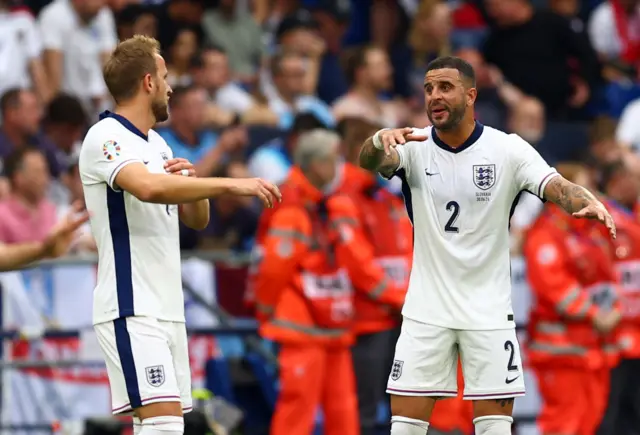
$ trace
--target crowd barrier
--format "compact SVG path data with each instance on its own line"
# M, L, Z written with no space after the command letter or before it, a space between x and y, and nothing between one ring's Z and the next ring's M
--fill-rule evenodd
M73 433L77 423L89 418L110 416L109 390L104 366L91 326L92 293L95 283L95 256L82 256L42 262L26 270L0 274L2 293L0 300L0 332L2 359L0 363L0 434ZM247 353L256 354L269 366L277 366L277 361L270 347L256 335L255 321L230 316L218 303L218 293L223 290L216 279L220 268L243 269L250 258L229 253L185 252L183 256L183 276L186 313L194 388L210 386L205 369L213 359L241 357ZM533 378L527 376L528 396L516 403L516 414L520 435L537 435L533 421L540 404ZM525 325L530 296L524 278L524 262L516 257L512 262L512 274L514 282L514 307L518 324Z

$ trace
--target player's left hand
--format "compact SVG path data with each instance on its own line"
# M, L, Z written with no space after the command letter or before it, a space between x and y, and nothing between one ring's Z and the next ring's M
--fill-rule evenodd
M166 161L164 165L165 171L170 174L187 176L194 177L196 176L196 172L193 164L186 159L182 158L175 158Z
M72 210L60 221L56 224L47 237L44 242L44 251L43 253L45 257L58 257L67 253L75 237L77 231L89 218L89 213L85 208L83 203L79 201L72 205Z
M579 211L572 214L576 218L581 218L592 219L597 220L604 224L609 231L612 238L616 238L616 228L615 223L613 219L604 205L600 202L597 202L590 204Z

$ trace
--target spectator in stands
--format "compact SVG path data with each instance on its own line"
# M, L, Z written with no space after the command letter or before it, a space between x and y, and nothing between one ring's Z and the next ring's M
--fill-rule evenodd
M57 222L57 213L56 206L46 198L50 180L46 157L40 149L31 146L27 146L12 153L5 161L4 172L11 185L11 193L9 197L0 202L0 243L17 243L42 241Z
M615 161L621 158L623 154L624 147L620 145L616 138L616 121L610 117L601 116L594 119L589 128L589 155L598 165L607 164Z
M59 94L48 105L44 121L44 133L55 147L58 166L62 168L67 168L77 158L76 154L79 150L83 136L86 130L88 122L87 116L81 103L78 99L70 95L64 94Z
M632 150L637 153L640 153L640 99L636 99L627 105L623 111L618 124L616 132L616 137L619 143L625 147Z
M256 84L258 75L258 71L265 53L260 26L253 18L248 11L236 8L236 0L219 0L217 8L206 11L202 21L202 27L205 35L205 39L208 43L222 47L228 55L230 68L234 79L249 84Z
M606 62L616 61L635 66L640 65L640 2L636 0L608 0L603 2L593 11L588 24L591 43L602 60Z
M249 172L255 177L259 177L277 184L284 182L288 175L292 164L292 156L297 144L298 138L302 133L327 126L313 114L309 113L301 113L297 115L289 132L285 138L277 138L263 145L254 152L249 159L248 164Z
M204 249L233 250L246 252L251 250L254 236L256 232L259 218L259 211L255 206L255 202L250 198L224 196L211 201L210 224L201 234L199 248ZM221 169L217 176L235 178L250 177L247 167L242 161L231 161L227 166Z
M54 95L62 91L78 97L86 106L92 116L107 105L107 91L102 74L102 65L115 47L117 40L113 14L106 5L105 0L55 0L43 9L39 18L40 31L43 36L45 68Z
M370 122L392 128L400 126L406 118L406 113L397 102L385 100L380 97L382 93L391 89L393 70L386 52L376 47L368 46L356 49L348 59L346 65L346 74L350 85L349 92L337 100L333 106L333 113L336 119L340 120L346 117L361 117L366 119Z
M60 178L61 184L64 188L61 192L62 194L57 205L57 221L63 219L65 215L71 211L72 204L84 204L84 196L77 159L77 156L75 161L70 161L61 173ZM78 253L97 252L97 247L89 223L85 223L78 230L71 244L70 249L71 253Z
M551 12L535 10L528 0L485 0L488 13L496 23L490 32L484 48L486 60L497 67L507 80L527 95L535 97L543 103L548 117L555 120L574 119L582 114L577 109L582 109L589 100L593 88L597 85L599 78L599 67L595 54L573 30L565 19ZM569 60L574 60L578 63L577 74L573 73Z
M12 12L8 11L8 1L0 0L0 27L2 31L2 46L0 58L0 95L4 94L8 89L33 87L42 101L47 102L51 96L50 89L41 59L42 49L42 42L36 25L32 16L27 11L20 11Z
M174 88L170 103L171 116L169 126L159 130L160 135L165 139L172 150L175 157L184 158L195 164L196 173L202 176L211 176L229 156L233 154L242 153L247 144L246 129L242 126L234 126L227 129L220 135L210 129L205 128L206 93L203 89L191 86Z
M297 54L289 52L283 52L275 55L271 60L271 73L275 90L269 97L269 107L278 117L279 121L278 126L282 129L289 129L293 123L296 114L306 112L312 113L328 126L333 126L335 122L329 106L317 97L310 95L305 95L305 79L307 72L304 58Z
M405 97L410 98L417 107L424 107L423 92L424 79L427 63L439 56L451 54L450 40L452 27L451 18L451 11L448 4L439 0L428 0L420 2L410 29L407 42L393 48L390 52L391 59L394 70L394 90Z
M153 37L157 37L157 19L153 9L149 5L143 4L129 4L117 14L117 32L119 40L127 39L137 34Z
M236 114L242 115L255 105L254 99L240 86L232 81L226 53L221 48L214 46L207 46L199 52L194 55L191 60L191 71L194 83L207 91L211 102L221 109Z
M0 128L0 163L16 150L31 146L39 148L46 156L52 176L57 177L59 173L55 147L44 135L40 134L40 125L42 118L42 110L41 105L35 93L29 89L9 89L0 99L0 111L2 115L2 124Z
M530 97L524 97L516 104L511 108L507 122L507 130L511 133L517 134L535 147L545 134L545 114L543 105L537 99Z
M191 60L196 54L198 47L198 38L196 32L190 28L183 28L178 33L168 51L167 65L169 74L167 80L172 87L188 85L192 83L191 70Z

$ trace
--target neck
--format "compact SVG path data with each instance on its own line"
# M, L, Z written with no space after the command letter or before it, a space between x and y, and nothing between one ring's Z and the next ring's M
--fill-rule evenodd
M14 146L14 147L19 148L23 147L27 145L27 136L22 133L17 129L5 124L2 128L2 130L9 140Z
M197 141L197 134L191 129L185 126L178 124L172 124L172 128L177 135L188 145L195 145Z
M357 95L364 99L377 102L378 96L376 91L372 88L365 85L357 85L353 87L352 93Z
M141 111L138 106L134 104L122 105L117 106L114 113L115 113L124 117L143 133L148 136L149 130L156 124L156 120L150 110L145 111Z
M278 89L278 94L283 101L288 104L292 106L295 101L295 95L289 93L283 92L282 91Z
M458 126L454 129L444 131L436 128L436 131L439 138L452 148L456 148L463 144L472 134L476 125L475 120L473 116L466 116Z

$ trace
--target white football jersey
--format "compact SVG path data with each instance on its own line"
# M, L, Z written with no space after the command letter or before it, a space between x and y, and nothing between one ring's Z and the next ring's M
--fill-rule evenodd
M121 190L113 183L120 170L130 163L138 162L145 164L149 171L155 173L166 173L163 166L166 160L173 158L172 151L163 139L153 130L149 131L148 137L122 116L105 111L99 121L88 132L82 145L79 160L79 167L87 210L91 213L90 224L98 249L98 267L97 286L94 292L93 317L94 324L131 316L145 316L168 321L184 322L184 302L182 289L178 207L174 205L154 204L140 201L130 193Z
M509 329L515 326L511 301L509 218L521 191L528 191L541 198L546 184L557 172L546 163L535 149L517 135L509 134L477 123L474 132L461 147L452 148L445 144L431 127L414 130L429 137L425 142L410 142L397 148L400 158L400 164L395 174L401 178L407 210L414 226L414 255L409 287L402 315L417 321L447 328L469 330Z

